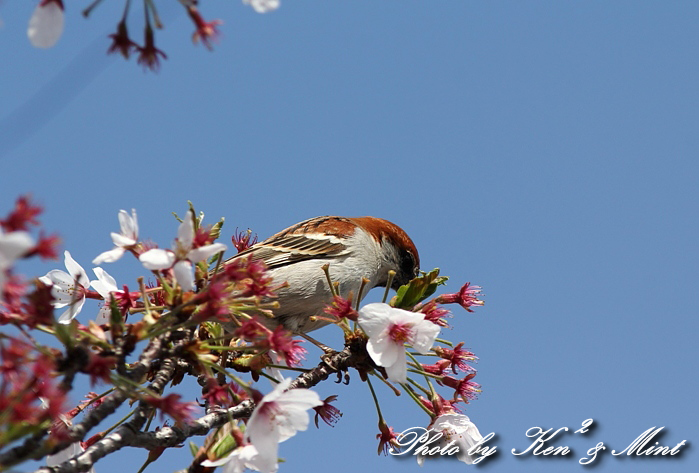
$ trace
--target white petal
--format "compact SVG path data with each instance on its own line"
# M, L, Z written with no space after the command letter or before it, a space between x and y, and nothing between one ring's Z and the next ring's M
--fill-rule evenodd
M131 217L125 210L120 210L118 217L119 218L121 234L125 237L132 239L135 242L138 238L138 226L137 217L135 209L132 209Z
M59 309L67 306L74 302L74 297L72 291L61 290L58 286L53 286L51 289L51 294L53 298L52 305L54 308Z
M416 325L424 320L425 314L412 312L406 310L395 308L391 308L389 315L392 323L397 324L407 324Z
M109 305L109 301L105 301L105 305L101 307L95 319L95 323L99 325L107 324L110 322L111 310Z
M30 249L35 246L34 242L29 233L22 231L15 231L7 233L3 233L0 229L0 270L6 269L17 259L26 253Z
M226 245L222 243L215 243L213 244L207 245L191 250L187 255L187 259L195 263L205 260L214 255L227 249Z
M174 272L175 278L178 283L181 287L183 291L194 291L194 277L192 271L192 264L188 261L184 260L176 263L174 267Z
M246 430L246 434L249 438L251 442L259 453L261 462L266 466L265 470L270 471L274 471L274 466L277 462L278 458L278 452L279 434L276 429L272 428L271 422L267 418L260 422L254 423L251 416Z
M293 389L285 392L277 399L277 403L290 409L304 411L311 408L323 405L323 402L317 393L309 389L302 388L298 389Z
M64 271L60 270L50 270L46 275L41 277L40 280L46 284L57 286L63 289L66 289L74 286L74 281L73 277Z
M147 251L139 256L139 259L146 269L153 270L159 270L171 268L175 262L175 254L169 250L155 248Z
M279 382L283 381L284 379L283 375L280 369L276 368L266 367L264 370L268 375ZM272 362L272 364L279 365L281 361L278 355L274 350L270 350L268 353ZM273 383L270 379L270 383L274 385L277 383Z
M358 321L361 327L370 337L379 335L388 327L389 321L389 314L392 309L388 304L382 303L371 303L360 308L359 312Z
M109 297L109 293L119 291L115 279L104 270L100 266L92 269L98 279L98 280L91 281L91 285L106 301Z
M272 391L264 396L260 403L261 404L265 402L271 402L277 400L284 392L288 388L291 383L292 379L290 378L283 378L280 383L278 383Z
M215 467L223 465L227 463L232 459L232 455L236 452L237 449L236 449L232 451L227 456L213 461L208 459L201 462L202 467L203 466L210 467Z
M244 463L245 467L265 473L273 473L277 471L278 467L278 459L271 457L267 458L261 455L253 445L246 445L239 449L240 451L238 455L240 462ZM223 473L240 473L242 471L225 468Z
M77 263L72 257L69 251L65 249L64 254L65 258L64 262L67 269L72 278L77 281L77 283L84 287L89 287L89 279L85 271L82 266Z
M443 431L446 437L450 437L450 440L457 439L456 445L460 448L456 458L467 464L473 464L475 458L468 454L468 450L474 445L481 441L483 438L475 425L466 415L460 414L443 414L433 421L432 427L436 432Z
M136 240L132 238L123 235L119 233L112 232L110 235L114 244L119 247L127 247L136 244Z
M274 422L269 418L267 409L260 409L264 404L273 403L281 396L291 383L291 378L286 378L279 383L272 391L264 396L251 415L247 425L246 435L257 449L263 456L272 455L272 450L276 456L277 446L279 442L279 433Z
M123 256L125 252L124 248L117 247L102 253L95 258L92 262L93 264L98 265L104 263L108 263L115 262Z
M83 298L78 299L74 304L70 305L68 309L59 316L58 323L65 324L69 324L79 313L81 311L85 301L85 297L81 297Z
M252 445L244 445L246 446L236 448L225 457L214 461L206 460L201 463L202 466L213 467L224 465L223 473L241 473L247 468L253 469L259 471L265 471L264 464L260 465L259 458L259 454L256 448ZM274 471L276 471L276 459L274 459Z
M391 365L385 367L388 378L394 382L403 383L407 382L407 364L404 356Z
M431 349L437 336L439 335L440 327L428 320L423 320L414 327L416 333L412 345L420 354L427 354Z
M41 48L50 48L54 46L61 36L64 28L64 18L63 9L55 2L50 2L43 6L39 4L34 11L30 19L27 32L29 40L34 47Z
M306 431L310 421L308 413L304 411L294 410L292 411L285 412L283 418L279 420L276 429L279 435L279 443L280 443L292 437L299 431Z
M400 359L405 359L405 349L403 344L394 342L386 336L385 337L375 338L370 338L367 344L367 351L374 362L381 366L386 367L390 366Z
M192 244L195 232L194 231L194 224L193 220L194 218L193 214L191 210L189 210L184 217L183 220L178 229L178 236L177 234L178 245L188 251L192 248Z

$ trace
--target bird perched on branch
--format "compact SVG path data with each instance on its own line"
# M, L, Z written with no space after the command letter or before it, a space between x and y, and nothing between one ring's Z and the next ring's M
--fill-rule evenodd
M353 217L323 216L306 220L288 228L226 260L224 266L238 259L250 257L264 262L275 285L287 282L287 286L277 291L280 307L274 310L274 319L267 324L274 325L280 324L293 332L302 334L320 328L329 322L322 320L311 320L310 316L324 316L324 309L334 300L322 266L329 264L328 270L331 280L339 283L339 295L347 299L352 294L355 299L359 293L363 278L368 280L361 293L362 298L372 287L389 287L396 289L419 274L419 255L414 243L400 227L388 221L373 217ZM389 282L389 270L395 271L395 277Z

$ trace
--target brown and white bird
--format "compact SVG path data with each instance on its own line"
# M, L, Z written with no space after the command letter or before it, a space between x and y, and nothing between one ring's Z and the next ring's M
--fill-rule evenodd
M323 216L306 220L288 228L228 259L225 264L239 258L250 257L254 260L263 260L275 285L287 282L288 286L277 291L280 307L274 311L274 325L279 322L294 333L306 333L324 326L327 322L320 320L310 321L311 316L324 314L324 310L332 301L332 295L322 266L329 263L329 273L333 282L339 282L339 294L347 299L352 292L355 301L364 277L369 281L363 289L362 297L373 287L387 287L389 270L396 272L390 287L396 289L419 274L419 255L414 243L402 229L389 221L373 217L353 217Z

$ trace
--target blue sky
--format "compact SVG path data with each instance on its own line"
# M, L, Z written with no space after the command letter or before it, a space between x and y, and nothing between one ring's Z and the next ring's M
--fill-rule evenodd
M678 458L644 459L602 457L596 471L633 472L685 472L697 467L697 335L699 116L699 6L696 2L600 1L283 1L279 11L261 16L239 2L200 2L205 19L222 18L222 38L212 52L191 43L192 24L176 2L158 2L166 28L155 39L168 55L159 74L144 73L135 62L104 55L121 11L122 2L105 2L85 21L76 2L67 2L66 31L55 49L33 50L25 36L33 2L3 2L0 54L4 83L0 113L0 213L7 211L18 194L30 193L46 207L45 227L62 235L65 246L86 268L95 256L110 247L118 209L138 209L142 235L168 247L177 230L171 211L184 212L189 199L213 221L225 216L224 240L237 228L250 228L263 238L295 222L318 215L379 216L401 225L418 245L424 270L440 266L454 292L466 280L484 287L486 305L474 314L456 311L448 338L462 340L480 357L477 378L484 390L465 410L483 434L495 431L499 454L477 468L494 472L583 471L577 460L599 441L619 451L649 427L667 426L661 444L690 443ZM350 473L362 469L402 472L468 468L460 463L437 461L419 468L412 459L376 457L376 421L368 391L355 376L349 387L330 383L319 388L322 397L337 393L344 418L333 428L312 429L281 445L282 471ZM568 445L574 452L567 458L515 457L509 451L528 447L525 431L531 427L577 429L589 417L598 426L588 434L568 434L553 445ZM428 421L408 400L380 392L387 421L399 431ZM130 449L96 465L99 473L138 469L146 453ZM145 273L134 260L104 266L122 285ZM169 471L186 466L190 455L185 448L166 452L156 470ZM140 41L141 9L135 1L129 32ZM62 262L20 266L26 274L41 275ZM331 327L317 337L338 340Z

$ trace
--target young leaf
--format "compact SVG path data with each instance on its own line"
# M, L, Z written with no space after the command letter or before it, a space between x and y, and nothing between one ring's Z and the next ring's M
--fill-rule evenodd
M390 301L391 306L404 309L411 309L416 305L431 296L436 290L439 285L444 285L449 277L439 276L439 269L437 268L428 273L424 273L410 281L407 285L403 285L398 289L396 294Z

